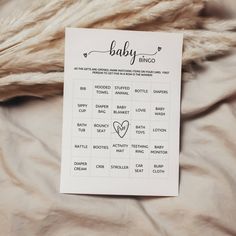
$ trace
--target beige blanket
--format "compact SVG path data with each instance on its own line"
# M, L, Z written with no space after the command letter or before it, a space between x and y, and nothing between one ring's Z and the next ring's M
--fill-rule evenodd
M211 236L236 235L236 107L236 51L232 52L223 58L205 61L201 67L195 69L192 79L183 81L182 92L181 152L180 157L180 197L126 197L73 195L59 194L61 139L62 109L62 97L56 97L48 99L20 99L0 105L0 185L1 189L0 200L0 235L29 236L88 236L92 235L111 236L115 235L134 236L164 235L173 236Z
M172 236L227 235L236 235L236 138L236 53L214 62L207 62L194 80L183 82L180 168L180 197L128 197L65 195L59 193L60 156L62 110L62 97L46 100L23 101L3 106L0 113L0 145L1 149L0 158L0 182L1 186L0 203L0 221L1 235L34 236L32 235L47 236L114 235L168 235Z

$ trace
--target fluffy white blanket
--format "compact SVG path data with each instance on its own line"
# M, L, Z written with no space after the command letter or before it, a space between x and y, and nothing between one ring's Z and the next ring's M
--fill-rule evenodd
M116 0L112 1L102 0L97 1L83 0L78 1L70 0L40 0L34 1L20 0L16 1L0 0L0 100L3 101L16 96L28 95L41 97L50 95L61 94L63 86L64 35L65 27L70 26L75 27L110 28L136 30L167 31L179 31L184 32L183 77L185 79L194 76L195 65L202 61L214 56L224 55L233 49L236 44L236 33L233 31L236 27L236 20L228 18L231 13L230 7L234 6L234 1L206 0L140 0L132 1Z

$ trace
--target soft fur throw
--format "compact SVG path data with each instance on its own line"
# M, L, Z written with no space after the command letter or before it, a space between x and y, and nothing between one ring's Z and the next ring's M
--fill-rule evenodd
M63 86L64 48L64 37L65 27L107 28L135 30L184 32L183 73L183 79L194 78L194 74L204 60L211 60L230 52L236 45L236 21L230 18L230 9L225 9L224 1L220 0L110 0L43 0L31 1L21 0L17 1L7 0L0 0L0 100L4 101L11 98L19 96L35 96L39 97L50 96L62 93ZM225 15L221 13L225 11Z

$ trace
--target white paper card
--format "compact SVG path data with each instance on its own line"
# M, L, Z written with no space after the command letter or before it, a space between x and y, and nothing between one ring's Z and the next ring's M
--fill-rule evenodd
M67 28L65 40L65 61L64 94L63 125L61 175L61 181L60 192L65 193L96 194L139 195L174 196L178 195L179 157L180 90L181 80L181 70L183 35L175 33L150 32L111 30Z

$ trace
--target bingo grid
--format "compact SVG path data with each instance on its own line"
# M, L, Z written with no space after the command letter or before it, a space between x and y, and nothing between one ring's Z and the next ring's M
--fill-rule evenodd
M127 177L134 178L138 177L149 178L168 177L168 161L169 157L168 148L169 123L170 93L170 88L169 83L162 83L154 81L140 82L137 78L127 82L114 79L101 81L97 79L74 79L73 84L72 133L71 142L72 150L71 167L72 175L76 176L119 177Z

